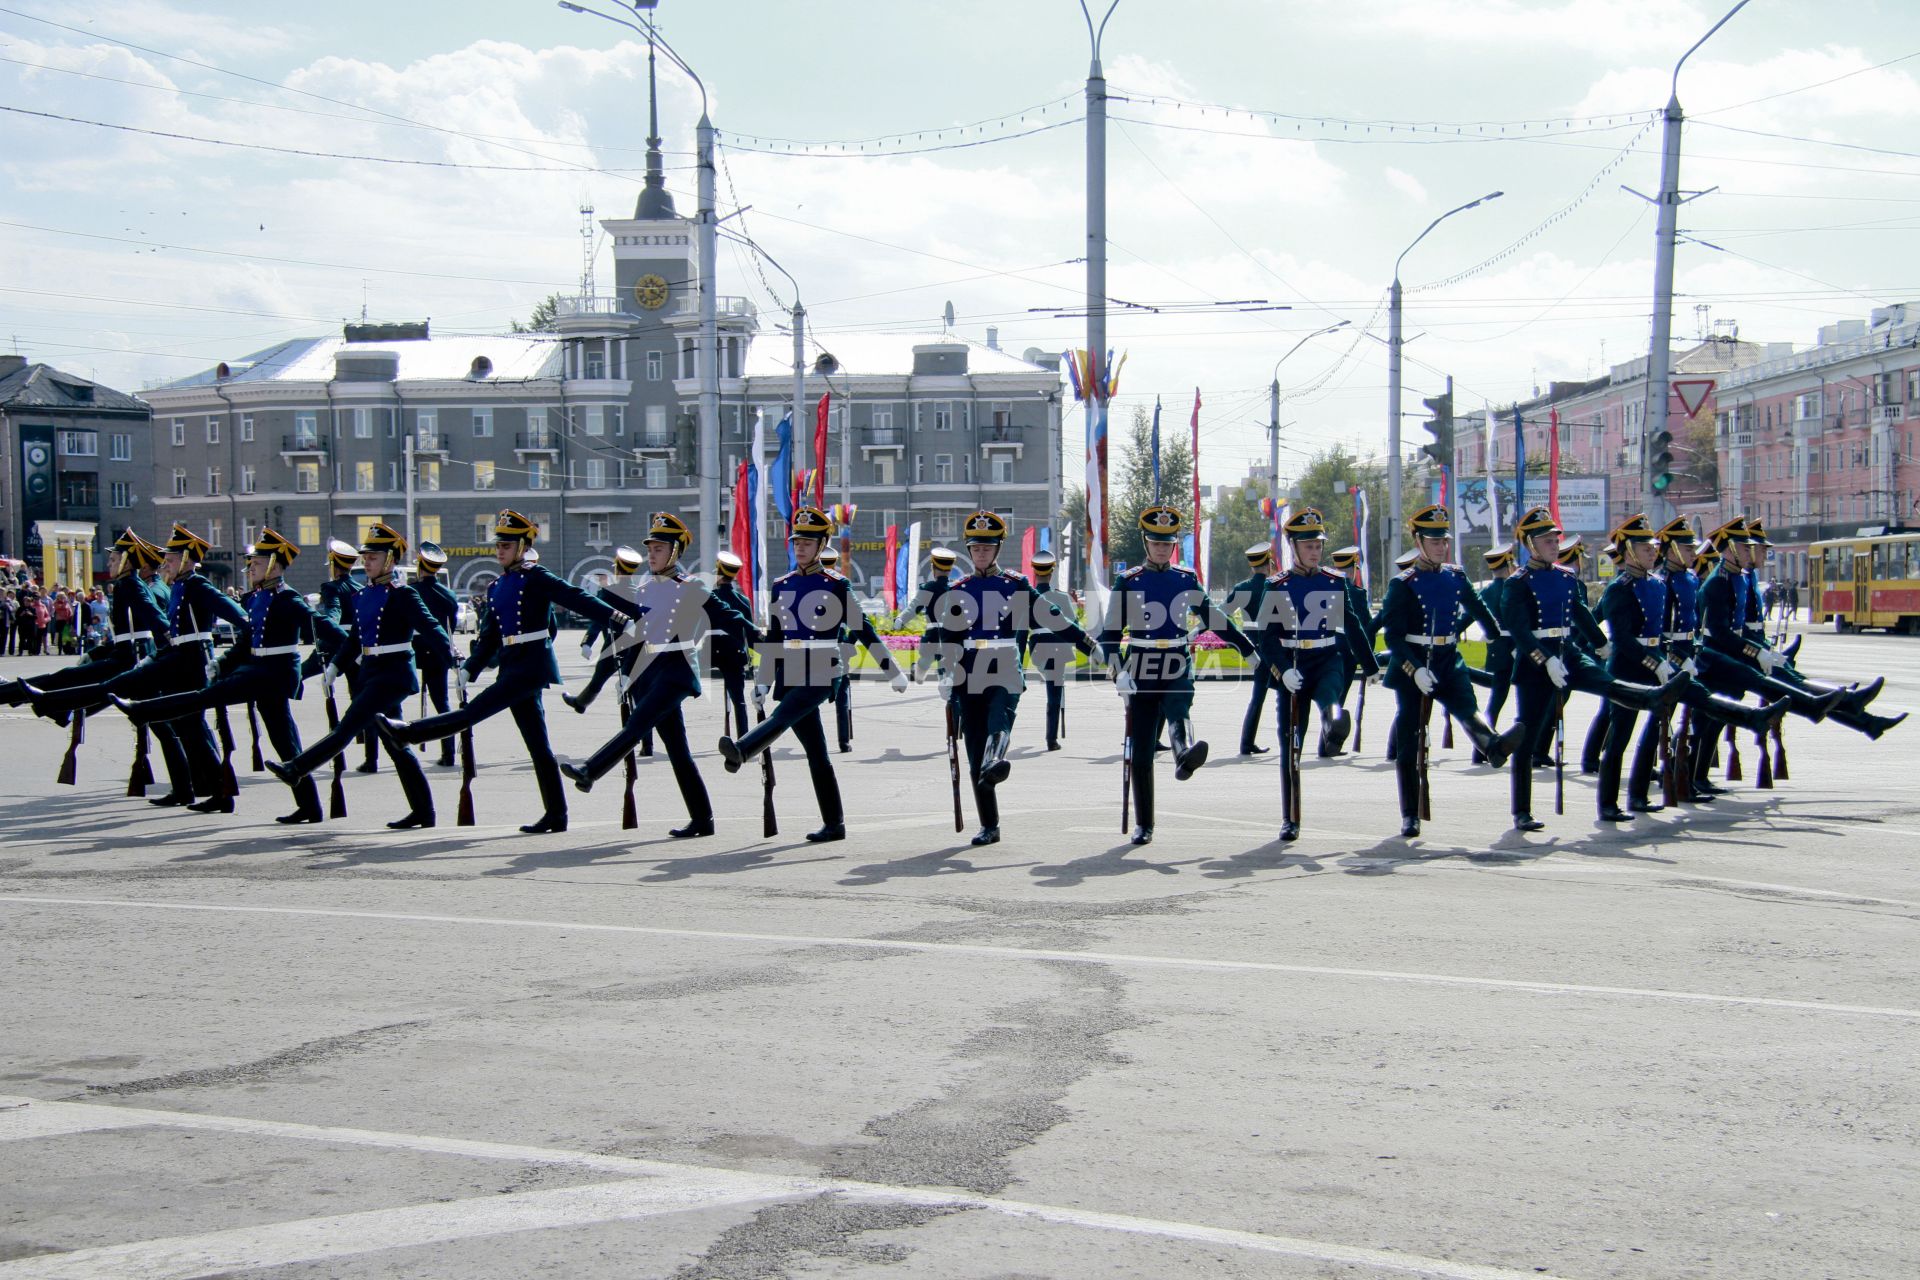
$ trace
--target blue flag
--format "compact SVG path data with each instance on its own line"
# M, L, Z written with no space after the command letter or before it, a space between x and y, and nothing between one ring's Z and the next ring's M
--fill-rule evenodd
M1524 422L1517 405L1513 411L1515 448L1515 460L1514 513L1516 521L1526 511L1526 470ZM1524 565L1528 557L1522 544L1515 547L1517 562ZM1496 530L1496 542L1499 535Z
M777 445L776 455L769 468L768 479L771 499L783 522L783 527L790 527L794 508L792 493L792 417L790 413L782 418L776 429ZM788 543L789 566L790 571L795 565L790 543Z

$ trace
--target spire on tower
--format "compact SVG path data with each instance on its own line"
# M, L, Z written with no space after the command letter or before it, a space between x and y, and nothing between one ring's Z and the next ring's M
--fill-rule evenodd
M648 66L649 132L647 140L645 183L637 201L634 217L640 221L678 218L670 193L666 191L658 121L655 51L649 23Z

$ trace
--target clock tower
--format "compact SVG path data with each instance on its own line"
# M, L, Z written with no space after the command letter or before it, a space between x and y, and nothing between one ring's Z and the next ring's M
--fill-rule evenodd
M632 219L603 219L602 224L614 248L616 305L621 312L660 322L693 304L697 264L693 219L680 216L665 185L658 120L654 57L649 49L649 132L647 143L645 180Z

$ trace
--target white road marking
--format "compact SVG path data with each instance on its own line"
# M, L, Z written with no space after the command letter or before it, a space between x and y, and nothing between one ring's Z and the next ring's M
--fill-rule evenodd
M51 1112L56 1124L77 1125L104 1111L94 1128L115 1125L179 1128L591 1169L629 1175L627 1180L285 1222L44 1255L0 1263L1 1280L175 1280L522 1231L568 1227L711 1207L832 1193L862 1200L983 1211L1069 1226L1188 1241L1443 1280L1536 1280L1544 1274L1190 1223L859 1181L755 1174L571 1150L169 1111L0 1097L0 1108L19 1105Z
M135 1126L145 1122L125 1115L116 1115L113 1108L46 1104L22 1098L0 1098L0 1141L20 1140Z
M1506 979L1472 976L1238 960L993 946L976 944L685 929L603 923L396 913L344 909L68 898L0 893L0 905L17 904L139 910L271 915L614 934L722 942L874 949L1006 959L1238 972L1257 972L1453 986L1559 995L1617 997L1779 1009L1920 1021L1920 1009L1859 1005L1760 996Z

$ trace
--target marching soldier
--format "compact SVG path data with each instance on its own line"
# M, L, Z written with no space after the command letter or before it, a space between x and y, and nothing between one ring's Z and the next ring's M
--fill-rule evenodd
M1007 753L1024 681L1022 661L1031 631L1037 628L1072 641L1082 651L1093 653L1093 644L1071 618L1046 601L1021 575L1000 568L996 560L1008 531L1004 518L982 509L966 520L965 538L972 571L929 604L929 640L937 647L942 669L942 698L954 699L982 829L970 842L978 847L1000 841L996 787L1011 773Z
M1346 644L1346 660L1343 666L1340 699L1343 706L1356 679L1367 680L1363 673L1366 662L1372 661L1375 672L1379 669L1377 658L1373 658L1377 631L1373 613L1370 607L1366 584L1360 580L1361 548L1351 545L1332 551L1327 558L1333 569L1344 579L1345 605L1348 615L1359 623L1362 645ZM1356 716L1356 733L1364 706L1364 697ZM1345 754L1343 748L1328 753L1335 756ZM1369 658L1361 657L1362 648Z
M418 579L413 585L428 610L450 639L457 632L458 600L440 579L448 560L446 553L438 544L428 541L422 543L417 552ZM444 713L451 709L448 688L448 673L457 654L449 649L445 658L440 649L426 640L416 639L415 659L423 689L436 712ZM446 768L454 765L454 738L441 739L438 764Z
M730 711L731 723L743 733L747 723L746 684L752 668L749 646L736 641L730 632L715 630L712 634L712 662L722 681L724 698ZM750 621L755 617L755 606L739 585L738 577L744 568L744 562L732 552L722 551L716 555L716 575L711 594Z
M1378 673L1378 663L1366 638L1366 622L1348 612L1347 582L1340 575L1320 567L1326 539L1325 521L1317 509L1307 506L1287 520L1282 531L1292 547L1292 567L1267 580L1258 605L1260 658L1257 670L1278 673L1277 722L1283 757L1282 780L1283 815L1279 839L1291 842L1299 837L1298 800L1294 795L1309 706L1318 706L1322 727L1320 756L1338 755L1351 730L1352 719L1340 701L1349 664L1358 658L1364 678Z
M1135 824L1131 839L1136 846L1152 842L1154 830L1154 748L1164 723L1171 741L1177 782L1187 780L1207 760L1208 744L1196 737L1191 717L1193 693L1191 616L1199 616L1203 628L1213 630L1244 656L1253 654L1254 644L1211 598L1190 569L1170 563L1184 518L1171 506L1151 505L1137 518L1145 546L1145 562L1121 575L1115 583L1098 643L1127 707L1124 752L1132 788Z
M222 657L216 679L200 690L133 701L115 694L111 699L135 725L171 721L219 707L254 704L278 757L289 760L300 753L300 741L289 700L300 696L303 680L300 674L302 648L315 642L314 615L304 596L284 583L284 571L299 554L299 548L269 527L246 552L249 592L245 600L246 624L235 643ZM310 775L292 781L296 810L275 820L284 825L319 823L323 818L317 789Z
M321 675L329 687L342 670L341 663L353 664L362 673L357 691L349 685L350 698L335 727L319 741L282 761L266 760L267 770L292 787L339 753L356 734L377 729L384 717L400 715L405 700L419 692L414 656L421 641L445 662L452 663L451 641L414 587L394 583L393 570L406 550L405 537L382 522L372 524L360 549L368 584L350 596L349 626ZM389 753L409 806L408 814L386 825L396 830L434 827L436 819L431 792L419 761L405 746L390 738ZM419 741L447 734L423 734Z
M767 626L760 644L763 654L757 688L772 678L776 705L769 717L739 737L721 737L718 746L729 773L770 745L789 728L804 749L824 825L805 837L815 844L845 839L844 811L819 715L844 662L840 637L843 627L852 626L856 640L865 645L897 693L906 691L908 680L854 601L848 580L819 563L821 550L835 529L831 518L818 508L803 505L792 514L789 542L798 568L773 583Z
M1397 705L1392 753L1396 769L1403 838L1420 835L1425 762L1422 740L1434 701L1463 726L1489 764L1498 769L1522 740L1523 730L1517 725L1499 736L1481 719L1472 685L1456 646L1463 612L1491 636L1498 626L1461 568L1444 559L1450 546L1450 516L1445 506L1433 503L1412 513L1406 524L1415 545L1411 562L1389 582L1378 622L1386 641L1388 661L1383 683L1395 693Z
M1513 650L1511 636L1501 627L1486 634L1487 646L1485 664L1489 690L1486 718L1489 725L1497 726L1498 717L1510 693L1513 673ZM1489 579L1479 590L1482 601L1498 623L1505 584L1516 568L1513 545L1509 543L1491 547L1483 555L1483 561L1490 575ZM1475 747L1472 763L1485 763L1485 754Z
M1663 553L1660 536L1644 514L1635 514L1613 532L1613 544L1620 552L1621 570L1603 593L1598 611L1613 640L1607 670L1615 679L1667 684L1684 670L1692 655L1671 650L1676 601L1666 579L1655 571ZM1633 812L1658 812L1665 806L1652 801L1650 792L1655 760L1661 744L1669 711L1654 712L1642 733L1628 780L1629 811L1622 811L1618 802L1624 756L1639 712L1631 707L1609 700L1599 766L1598 807L1600 822L1626 822ZM1703 683L1690 683L1679 699L1707 722L1731 723L1764 734L1790 707L1785 699L1755 709L1711 694Z
M835 683L833 698L839 753L850 753L853 734L853 721L851 691L851 674L856 650L851 634L851 626L843 626L841 639L843 661L841 672ZM820 563L830 572L839 573L840 552L829 543L820 553Z
M563 693L560 700L578 713L584 713L608 681L623 672L622 647L619 643L625 624L619 617L605 622L597 620L589 623L580 646L582 658L592 659L595 644L601 644L601 656L595 664L588 683L578 695ZM633 579L647 564L648 556L630 546L616 548L613 558L614 578L612 582L595 590L595 595L623 614L629 613L621 604L633 600L637 587Z
M703 623L741 648L757 636L750 618L683 571L676 562L692 539L687 525L672 513L654 513L646 540L648 577L637 584L632 600L619 593L602 593L608 605L638 621L637 634L628 648L635 658L621 690L626 716L621 729L582 765L563 764L559 767L583 793L624 759L644 735L658 731L689 814L689 823L668 833L676 839L714 835L714 817L709 795L688 746L682 703L702 693L698 669L699 629Z
M1876 739L1907 717L1884 717L1865 710L1885 682L1883 677L1866 686L1840 687L1807 679L1791 668L1786 658L1768 644L1763 632L1749 631L1747 623L1755 607L1746 571L1764 549L1753 543L1743 518L1735 517L1709 535L1723 559L1700 586L1702 647L1713 655L1718 672L1724 659L1723 678L1743 692L1755 692L1767 697L1789 696L1795 713L1814 720L1829 719Z
M494 528L496 560L502 571L489 587L489 616L467 659L455 672L460 689L495 661L499 667L491 684L458 710L408 723L382 719L381 731L393 741L409 744L459 733L503 711L511 712L533 766L543 805L542 817L520 828L526 835L565 832L569 813L558 764L553 754L544 717L542 690L560 679L552 647L555 628L553 607L558 604L592 622L608 623L614 613L609 605L538 565L533 546L540 528L524 515L509 508L498 515Z
M302 679L321 673L328 664L345 676L350 698L357 697L360 675L357 664L336 662L336 657L354 621L353 597L362 587L351 575L359 555L353 546L336 538L329 541L328 560L329 577L320 585L316 607L316 647L302 665ZM362 763L355 768L358 773L376 772L378 746L374 732L362 734L364 753Z
M1050 632L1043 636L1031 638L1029 648L1032 664L1044 687L1046 703L1045 726L1046 750L1057 751L1065 731L1064 696L1074 648L1051 638ZM1039 551L1032 558L1033 587L1042 602L1063 617L1073 619L1078 611L1068 593L1052 584L1057 562L1051 552Z
M927 580L919 584L912 602L896 620L896 627L903 626L914 617L926 618L928 607L934 598L948 587L957 556L950 548L934 546L929 553L931 573ZM916 678L923 678L932 665L933 655L924 645L916 657Z
M1233 585L1228 591L1222 603L1227 612L1244 620L1243 629L1259 650L1261 643L1260 629L1265 621L1259 613L1260 603L1270 579L1277 569L1272 542L1261 542L1247 548L1245 555L1251 572L1248 577ZM1256 663L1241 729L1239 755L1246 756L1264 754L1268 750L1256 743L1257 731L1271 684L1267 663Z
M1531 833L1545 827L1531 812L1533 759L1545 749L1560 725L1566 698L1573 689L1596 694L1635 711L1660 712L1680 699L1693 680L1683 671L1661 686L1611 679L1580 642L1582 636L1603 635L1587 604L1584 586L1571 571L1557 563L1561 531L1545 507L1532 507L1516 525L1516 542L1529 552L1529 563L1508 581L1504 594L1502 620L1513 637L1518 726L1530 736L1525 754L1515 757L1510 773L1514 830Z
M109 596L109 642L77 663L49 673L0 683L0 705L14 707L28 701L28 685L44 694L70 688L99 685L131 669L137 662L153 653L155 632L164 630L165 621L147 585L152 570L157 569L163 554L128 527L108 551L108 573L114 582ZM142 548L152 549L150 558Z

